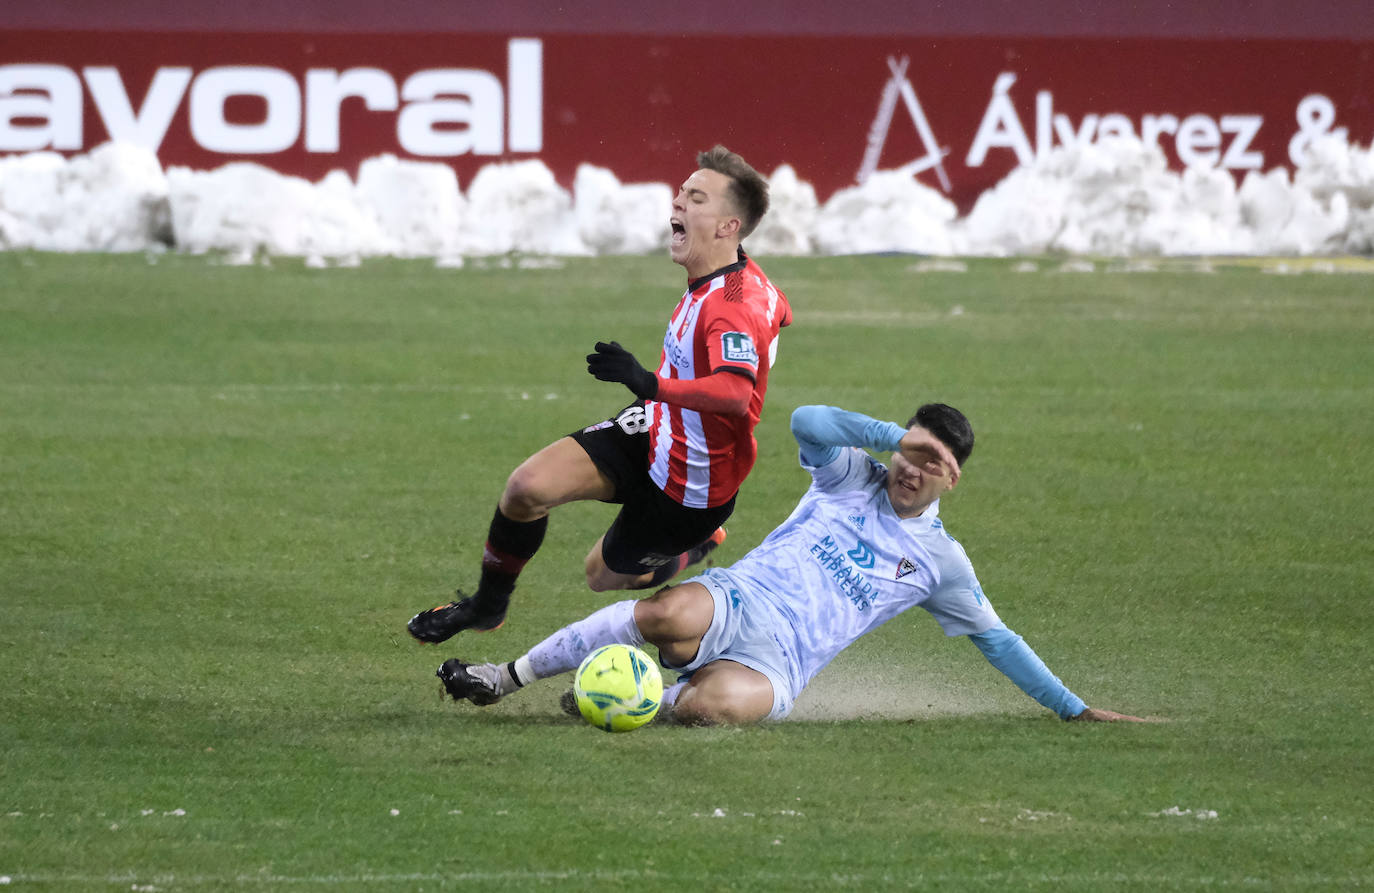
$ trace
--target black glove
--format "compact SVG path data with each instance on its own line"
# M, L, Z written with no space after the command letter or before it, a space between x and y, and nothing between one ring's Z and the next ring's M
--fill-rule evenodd
M613 341L609 343L597 342L594 348L594 353L587 355L588 372L601 381L624 383L640 399L654 399L658 389L658 380L656 375L642 367L632 354Z

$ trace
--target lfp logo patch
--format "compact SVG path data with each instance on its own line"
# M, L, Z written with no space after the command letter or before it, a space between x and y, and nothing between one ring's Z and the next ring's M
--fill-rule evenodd
M757 367L758 361L758 355L752 339L746 334L741 332L727 332L722 334L721 339L722 354L725 361L748 363Z

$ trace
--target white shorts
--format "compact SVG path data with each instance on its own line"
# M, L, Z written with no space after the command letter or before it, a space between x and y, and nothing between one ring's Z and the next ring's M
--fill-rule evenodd
M793 691L786 656L787 651L773 631L783 622L767 605L743 597L724 570L713 568L684 582L701 584L711 593L714 603L713 619L694 659L683 667L668 667L686 675L716 660L730 660L760 672L768 678L772 686L774 701L768 720L783 720L792 710L799 690Z

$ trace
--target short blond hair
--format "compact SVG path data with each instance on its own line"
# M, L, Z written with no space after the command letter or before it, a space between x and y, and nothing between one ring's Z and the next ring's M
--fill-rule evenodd
M753 232L769 208L769 188L767 180L763 177L739 155L718 144L711 149L700 152L697 157L698 167L720 173L730 178L729 194L741 218L740 240Z

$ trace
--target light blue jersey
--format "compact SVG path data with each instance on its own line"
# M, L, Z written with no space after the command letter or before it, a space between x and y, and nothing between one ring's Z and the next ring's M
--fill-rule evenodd
M966 552L944 529L938 515L938 500L917 518L898 518L886 492L887 468L850 443L877 450L896 450L905 428L829 407L803 407L794 415L793 428L801 447L801 463L812 475L813 483L790 516L753 550L729 568L715 568L694 579L710 590L717 605L714 620L693 663L679 669L690 671L717 659L731 659L766 674L774 684L775 706L770 718L783 718L807 683L850 643L917 604L932 614L948 636L969 635L990 661L1039 702L1066 717L1082 710L1084 705L1048 671L1022 639L1006 628L982 591Z
M999 617L984 596L963 548L942 528L936 503L916 518L899 519L886 494L886 468L857 449L845 449L834 462L811 470L814 482L789 518L757 547L728 569L711 571L781 620L772 631L783 651L787 683L793 697L846 646L914 605L920 605L931 613L951 637L982 632L998 624Z

